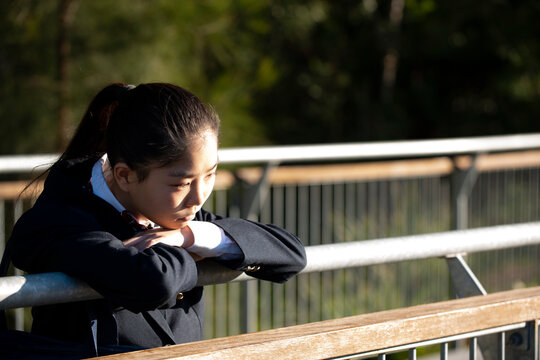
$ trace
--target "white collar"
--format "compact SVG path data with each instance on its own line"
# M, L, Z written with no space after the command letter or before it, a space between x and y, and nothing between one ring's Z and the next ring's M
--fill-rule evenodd
M103 172L103 168L104 164L108 161L107 154L105 154L95 163L92 169L91 179L90 180L92 185L93 193L107 202L120 212L126 210L124 206L119 202L110 189L105 179Z
M103 174L103 170L104 164L109 161L106 153L93 165L92 172L90 181L92 185L92 190L95 195L101 198L107 202L111 205L118 211L121 213L125 211L126 209L118 200L114 195L110 189ZM149 220L142 222L138 221L140 225L147 227L147 226L156 227L156 224Z

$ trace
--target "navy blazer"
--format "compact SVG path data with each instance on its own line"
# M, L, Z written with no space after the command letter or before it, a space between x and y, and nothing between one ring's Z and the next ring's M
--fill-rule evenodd
M19 268L30 273L52 272L59 271L83 280L102 295L104 299L92 301L34 307L32 332L64 340L85 342L89 336L88 309L90 304L98 319L98 341L99 345L114 344L154 347L200 340L203 334L204 303L202 287L197 287L197 265L185 249L162 244L140 251L132 247L124 247L122 241L133 237L136 232L111 205L93 194L87 185L95 158L59 162L51 170L45 182L44 190L33 207L18 220L11 236L13 251L13 263ZM240 219L222 218L201 209L196 215L196 220L212 222L222 228L228 236L238 244L244 254L243 258L225 263L230 268L243 271L254 270L250 275L265 280L284 282L304 268L306 263L304 247L296 236L278 227Z

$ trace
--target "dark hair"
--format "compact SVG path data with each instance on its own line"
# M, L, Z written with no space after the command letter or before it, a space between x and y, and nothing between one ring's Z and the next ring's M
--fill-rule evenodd
M163 166L181 159L191 140L209 130L214 131L218 137L220 120L213 108L203 103L192 93L178 86L165 83L156 83L142 84L135 87L118 83L107 86L97 94L90 104L71 141L59 161L87 157L98 157L107 153L112 166L121 160L136 172L140 181L144 180L148 173L150 165L157 164Z

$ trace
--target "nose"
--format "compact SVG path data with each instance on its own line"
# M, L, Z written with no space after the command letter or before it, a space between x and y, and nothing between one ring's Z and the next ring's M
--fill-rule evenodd
M202 206L206 199L206 190L204 184L198 181L191 183L190 191L186 199L186 206L191 207L198 207Z

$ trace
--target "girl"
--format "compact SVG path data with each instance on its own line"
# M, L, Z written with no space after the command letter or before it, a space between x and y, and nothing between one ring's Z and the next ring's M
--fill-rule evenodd
M63 340L86 342L89 336L89 312L97 322L97 341L100 345L117 344L149 348L198 340L202 338L203 314L203 289L197 286L197 261L204 258L213 258L231 268L245 271L258 278L282 283L304 268L306 262L304 248L295 236L280 228L240 219L222 218L201 209L213 188L218 159L218 140L219 120L217 114L190 92L170 84L156 83L133 86L113 84L100 91L91 103L66 151L50 169L42 192L34 206L19 219L12 233L13 261L17 267L30 273L58 271L82 279L103 296L102 300L34 307L32 333Z

